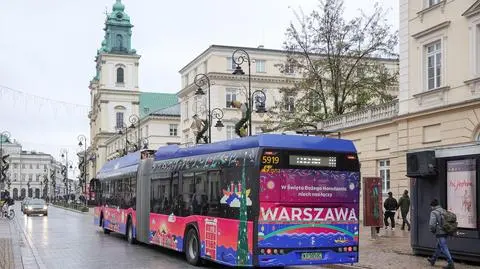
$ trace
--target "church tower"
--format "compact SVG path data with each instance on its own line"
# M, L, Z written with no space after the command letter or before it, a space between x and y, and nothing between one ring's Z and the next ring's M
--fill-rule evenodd
M119 129L129 124L128 120L131 115L139 115L139 101L138 68L140 56L136 52L131 46L132 28L133 26L130 21L130 17L126 14L124 5L120 0L116 0L111 13L106 14L105 27L105 35L103 40L95 58L96 66L96 74L90 83L91 97L91 111L89 112L91 145L90 154L94 160L90 175L95 176L97 172L106 161L106 141L113 136L117 134Z

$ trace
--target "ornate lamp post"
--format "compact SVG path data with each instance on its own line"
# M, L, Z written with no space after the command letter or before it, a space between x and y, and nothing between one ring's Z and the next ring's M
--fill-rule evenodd
M66 189L66 193L68 197L69 191L69 184L68 173L68 169L72 169L73 167L72 162L68 160L68 150L66 149L62 149L62 152L61 157L64 158L65 162L65 164L66 165L62 166L62 174L64 177L64 179L63 179Z
M4 131L0 132L0 185L4 184L7 177L6 173L9 167L9 165L6 161L6 159L9 155L4 156L3 151L3 142L8 143L11 136L9 132L7 131Z
M86 170L87 166L87 144L86 137L83 135L79 135L78 138L79 144L78 142L79 147L85 146L83 147L84 152L83 156L80 160L78 167L80 171L80 177L79 175L80 182L80 186L82 190L85 201L86 203L86 194L87 192L86 187L86 183L87 177L86 179L87 174Z
M123 155L120 156L123 156L128 154L128 145L131 143L128 140L128 125L127 127L124 123L123 126L117 128L118 132L118 133L120 136L124 134L125 134L125 147L123 151Z
M243 75L246 73L242 70L241 65L246 61L248 65L248 87L247 106L244 111L248 120L248 135L251 136L252 134L252 117L251 119L252 113L253 101L254 97L257 109L256 113L264 113L266 112L265 108L266 96L264 92L260 90L257 90L252 93L251 90L251 62L249 54L245 50L241 49L238 49L233 52L232 57L232 61L236 64L236 68L232 74L235 75Z
M210 80L207 75L203 74L197 74L194 79L194 83L198 88L194 94L198 96L202 95L206 95L202 88L203 86L207 86L207 93L208 97L207 102L207 115L206 124L208 127L208 143L211 143L212 134L211 130L213 118L217 119L215 126L220 129L224 127L224 126L221 120L224 116L224 112L219 108L211 109L211 93L210 95L211 85ZM195 117L194 115L194 118L196 121ZM198 138L197 141L198 143Z
M130 127L128 128L135 130L133 129L137 128L137 139L135 146L135 150L140 150L141 148L141 142L140 123L140 119L138 115L134 114L133 114L129 117Z

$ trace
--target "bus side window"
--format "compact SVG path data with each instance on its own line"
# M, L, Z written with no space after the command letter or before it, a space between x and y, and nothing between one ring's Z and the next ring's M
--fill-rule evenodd
M208 207L208 211L207 215L210 216L215 217L219 217L220 215L220 199L222 191L220 187L220 171L209 171L207 176L206 185L206 195Z
M163 172L158 178L152 179L151 186L151 199L150 203L151 207L151 213L164 214L168 214L168 205L166 205L165 201L168 195L167 190L167 186L169 186L170 182L171 173L167 172Z

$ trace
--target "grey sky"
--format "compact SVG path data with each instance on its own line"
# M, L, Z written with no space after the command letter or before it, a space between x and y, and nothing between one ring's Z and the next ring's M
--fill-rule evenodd
M73 153L77 151L77 135L82 134L89 135L88 113L90 100L88 85L95 71L94 57L104 35L103 30L106 7L109 13L115 0L0 0L0 85L31 94L24 95L0 88L0 131L7 130L29 150L33 149L49 153L58 158L60 149L67 147ZM140 87L142 91L165 92L174 93L179 91L180 83L179 69L212 44L255 47L262 44L267 48L281 48L286 28L294 16L289 6L296 10L300 7L307 13L317 6L318 0L245 0L241 1L213 0L182 0L178 1L138 0L122 0L134 26L132 45L142 57L140 61ZM368 12L376 1L370 0L345 0L347 18L354 16L361 7ZM390 10L388 18L394 29L398 29L398 0L384 0L381 5ZM31 95L67 102L59 103L35 97ZM242 3L236 7L233 3Z

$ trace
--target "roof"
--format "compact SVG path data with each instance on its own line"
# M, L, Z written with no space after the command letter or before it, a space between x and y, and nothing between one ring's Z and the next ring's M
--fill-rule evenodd
M11 142L9 139L9 137L2 134L0 134L0 142L3 144L10 144Z
M180 116L180 103L175 104L175 105L160 109L149 114L149 115L158 116Z
M176 94L161 93L147 92L141 92L139 97L140 103L140 117L142 118L151 113L158 110L173 106L178 103L178 99Z
M262 47L256 47L258 48L252 47L231 46L225 45L218 45L212 44L214 45L211 45L205 50L187 64L182 68L178 72L181 73L200 58L207 54L210 50L216 49L231 50L232 54L236 49L241 49L245 50L250 53L251 52L266 53L275 53L287 55L288 51L281 49L270 49ZM398 59L394 58L371 57L370 59L374 59L383 61L398 62ZM321 57L321 54L317 54L315 55L320 55Z
M140 160L140 151L130 153L125 156L112 160L104 164L97 174L97 178L104 179L114 177L117 175L125 174L131 172L136 172L137 167Z
M172 145L159 148L155 154L155 161L191 156L230 151L258 147L270 147L280 149L315 150L338 152L344 152L355 153L356 149L352 141L340 139L312 136L286 135L265 134L246 137L238 139L224 141L208 144L201 144L194 147L181 148L177 145Z

